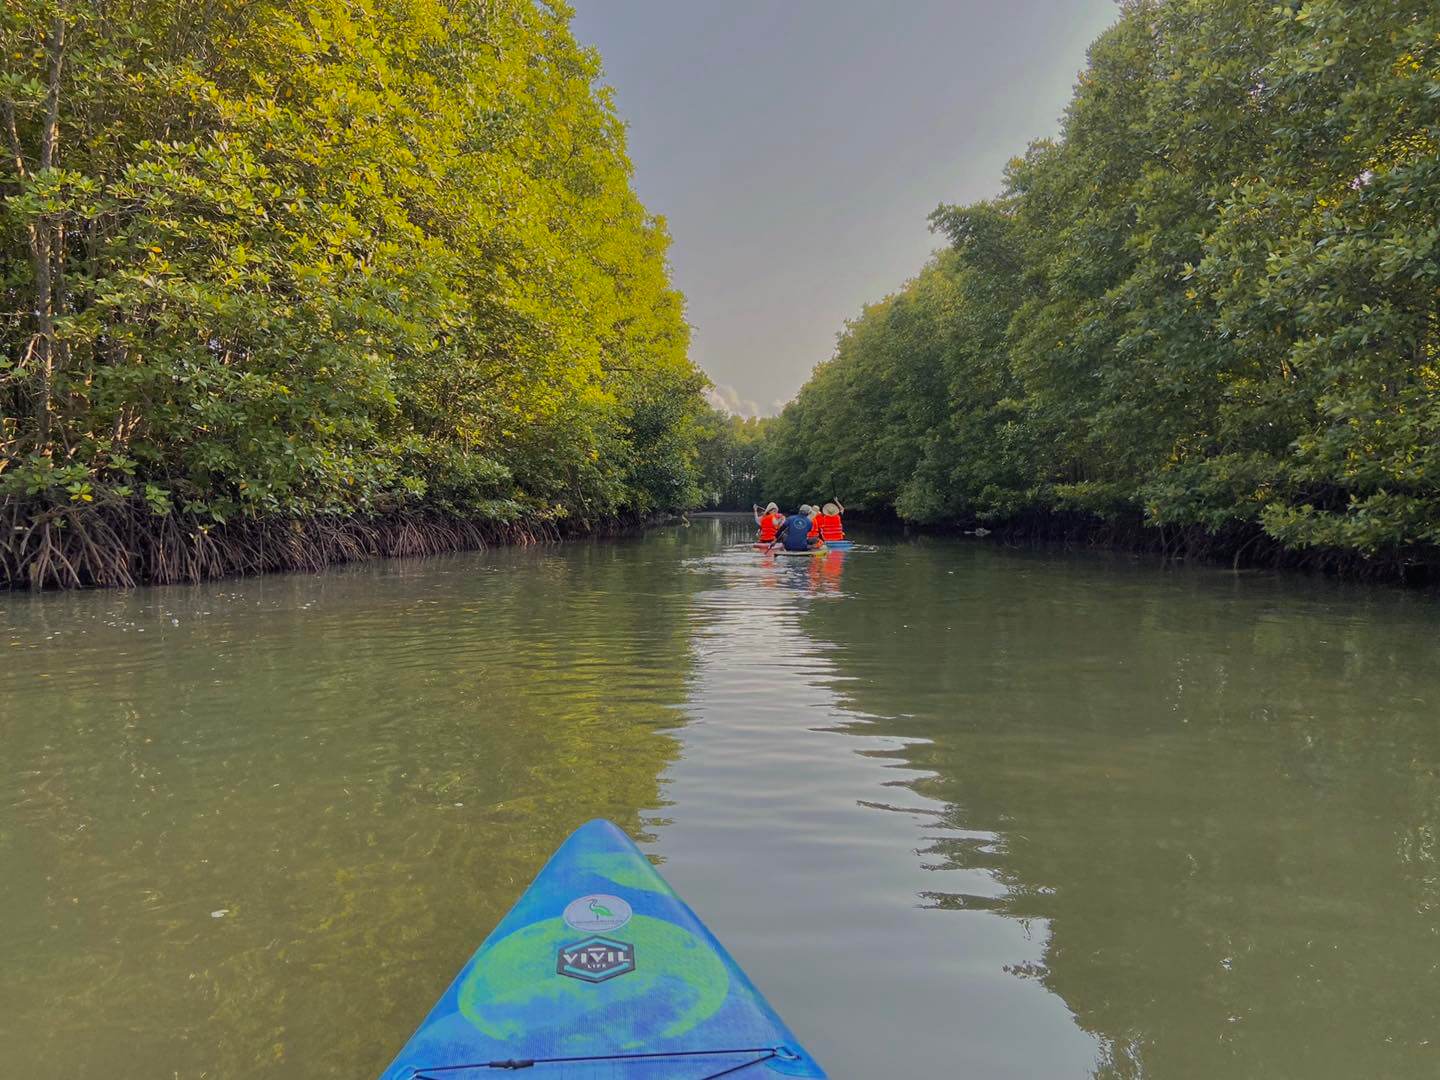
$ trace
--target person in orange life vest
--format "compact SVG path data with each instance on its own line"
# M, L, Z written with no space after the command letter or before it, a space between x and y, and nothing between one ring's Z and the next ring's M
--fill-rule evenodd
M809 536L810 540L818 540L818 531L814 525L814 517L818 512L818 508L808 504L801 504L796 512L799 515L807 517L811 520L811 525Z
M837 500L825 504L815 520L819 535L825 542L841 541L845 539L841 517L844 509Z
M758 543L773 543L778 529L785 521L785 517L774 502L769 502L762 513L756 506L752 506L759 531L758 536Z

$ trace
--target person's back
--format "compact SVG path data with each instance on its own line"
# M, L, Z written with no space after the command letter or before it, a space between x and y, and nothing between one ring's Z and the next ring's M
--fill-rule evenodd
M827 542L841 541L845 539L839 505L832 502L825 505L815 521L821 539Z
M785 550L801 552L810 550L811 517L798 513L786 518L784 525L778 530L776 540L782 544Z
M762 543L771 543L775 541L778 529L784 524L785 517L773 502L768 504L762 516L757 515L758 533L758 540Z

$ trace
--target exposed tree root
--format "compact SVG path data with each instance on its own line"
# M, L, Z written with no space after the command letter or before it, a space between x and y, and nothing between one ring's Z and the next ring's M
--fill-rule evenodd
M1162 561L1228 565L1233 569L1285 569L1367 581L1379 581L1411 587L1433 587L1440 583L1440 550L1425 547L1366 554L1351 550L1287 547L1256 526L1237 527L1213 533L1199 527L1149 527L1137 518L1132 521L1105 520L1078 512L1036 513L999 523L968 521L907 528L940 534L974 530L980 524L990 531L991 539L1011 545L1083 547L1161 555Z
M1010 542L1059 542L1099 548L1161 554L1167 561L1229 565L1233 571L1248 568L1295 570L1359 580L1382 581L1416 588L1440 582L1440 551L1415 549L1388 551L1366 554L1352 550L1287 547L1256 526L1232 528L1213 533L1198 526L1160 530L1139 522L1104 521L1078 514L1056 514L1008 523L996 528L996 536Z
M141 505L40 508L13 502L0 507L0 588L132 587L141 584L193 583L225 576L282 571L319 571L332 564L388 557L416 557L497 545L547 543L563 539L555 523L477 521L430 513L409 516L277 518L209 525L180 513L157 516Z

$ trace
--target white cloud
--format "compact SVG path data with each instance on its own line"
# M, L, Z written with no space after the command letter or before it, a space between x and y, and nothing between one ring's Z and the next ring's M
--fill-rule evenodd
M724 384L717 384L704 391L705 399L714 407L732 415L751 417L774 414L775 409L764 409L755 400L742 398L734 387Z

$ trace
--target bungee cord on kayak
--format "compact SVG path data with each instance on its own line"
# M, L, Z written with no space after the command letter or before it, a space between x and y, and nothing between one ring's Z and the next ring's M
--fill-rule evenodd
M695 1080L713 1080L768 1061L791 1056L785 1047L745 1047L729 1049L599 1055L527 1059L511 1059L420 1068L413 1075L411 1080L432 1080L432 1074L485 1069L516 1071L551 1064L573 1064L591 1062L709 1057L755 1053L763 1056L730 1067L720 1072L707 1074Z

